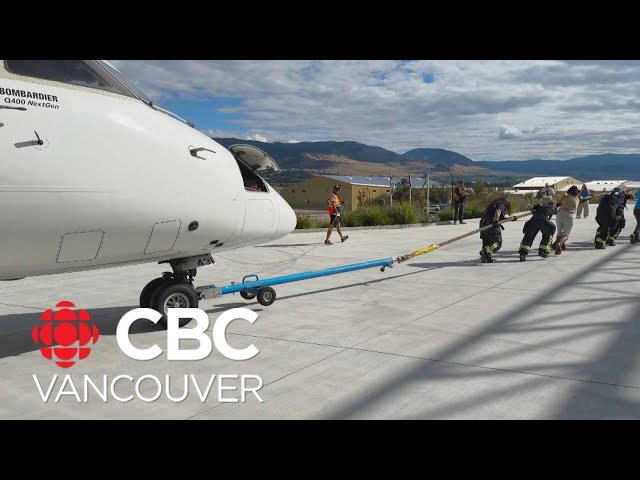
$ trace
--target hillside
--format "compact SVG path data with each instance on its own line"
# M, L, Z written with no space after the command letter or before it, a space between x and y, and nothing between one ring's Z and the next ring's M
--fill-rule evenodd
M401 155L383 148L350 141L346 142L334 142L270 143L232 138L213 138L217 142L226 147L239 143L250 144L260 148L273 157L282 169L301 169L313 173L329 173L343 175L392 175L406 176L410 168L413 172L422 174L427 167L437 163L451 168L455 175L470 175L488 170L487 168L458 153L442 149L421 148L412 150ZM444 169L439 169L433 175L448 175Z
M529 175L547 175L551 176L560 175L572 176L584 180L590 180L611 178L640 179L640 154L608 154L579 157L563 161L555 160L496 161L486 162L473 162L494 171L506 171Z
M417 160L430 163L431 164L439 164L447 166L456 165L467 166L477 168L481 168L483 167L467 157L456 152L442 149L426 148L417 148L409 151L401 155L399 161L403 163L407 163L413 160Z
M452 174L456 177L503 181L509 182L513 179L534 176L556 176L561 175L572 176L582 180L588 180L612 178L640 179L640 154L608 154L584 156L562 161L558 160L490 161L475 161L456 152L435 148L417 148L401 154L380 147L367 145L352 141L341 142L331 141L325 142L269 143L233 138L214 138L214 140L226 147L239 143L250 144L258 147L273 157L284 171L297 170L307 175L322 173L345 175L391 175L405 176L410 172L420 175L434 165L443 165L452 169ZM439 166L432 170L432 175L436 177L448 176L448 172Z
M359 161L384 164L400 158L400 154L379 147L367 145L352 141L342 142L331 141L327 142L273 143L268 143L250 140L243 140L235 138L214 138L215 141L227 147L237 143L254 145L263 150L275 159L281 168L325 168L329 163L319 164L309 164L310 157L306 157L305 154L312 154L314 159L322 162L321 155L331 155L344 157Z
M311 165L304 170L314 174L321 174L326 173L338 175L371 176L387 176L391 175L402 176L407 176L407 169L396 166L380 163L360 161L341 155L326 154L318 153L304 153L304 164Z

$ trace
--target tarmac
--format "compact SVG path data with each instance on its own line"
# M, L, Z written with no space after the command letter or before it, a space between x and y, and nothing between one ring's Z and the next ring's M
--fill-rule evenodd
M166 270L166 266L151 264L31 278L0 284L0 374L3 386L0 392L0 419L640 419L640 297L636 294L640 277L640 246L628 242L636 221L627 211L627 225L615 246L595 251L593 241L597 225L593 218L576 219L566 252L543 259L536 255L539 234L527 262L519 262L517 252L526 218L505 225L503 246L492 265L479 262L480 235L472 236L383 271L375 268L274 286L278 299L266 307L236 294L199 302L210 318L209 335L218 316L230 308L247 307L260 315L254 324L238 319L227 327L227 342L238 349L254 344L260 353L246 362L227 359L215 347L208 357L195 361L169 361L164 353L154 360L140 361L127 357L119 348L114 331L122 315L138 306L138 295L147 282ZM253 273L265 278L404 254L478 228L478 220L468 220L466 225L443 225L402 229L345 229L350 239L325 247L323 231L297 232L270 244L213 255L217 264L199 269L195 285L225 285ZM31 335L43 311L66 299L88 312L101 334L88 357L64 370L42 356ZM134 381L150 374L163 380L170 374L172 395L177 396L195 376L202 391L212 375L252 375L254 388L261 379L260 389L242 398L239 381L227 378L224 391L218 391L219 376L214 378L210 395L203 402L191 383L188 397L178 402L168 399L164 390L156 401L146 401L160 391L152 379L143 381L135 393ZM141 320L132 326L131 342L141 348L156 344L165 351L167 331ZM106 374L108 383L118 375L130 375L114 387L119 399L131 394L134 398L124 403L110 394L106 402L91 389L85 402L80 391L86 375L99 386ZM65 375L71 376L63 390L60 386ZM57 377L46 401L42 398Z

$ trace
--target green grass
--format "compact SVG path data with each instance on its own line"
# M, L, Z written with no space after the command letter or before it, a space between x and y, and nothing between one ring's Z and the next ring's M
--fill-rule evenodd
M355 210L342 213L342 223L344 227L376 226L387 225L402 225L428 223L439 221L453 221L453 209L449 208L441 211L436 214L427 215L419 202L411 205L407 202L395 201L393 206L373 201ZM470 197L465 204L464 219L480 218L489 203L502 194L498 191L487 190ZM511 204L511 214L527 211L535 201L532 195L511 195L507 198ZM329 228L329 216L324 220L313 220L306 216L298 216L296 229L320 228Z

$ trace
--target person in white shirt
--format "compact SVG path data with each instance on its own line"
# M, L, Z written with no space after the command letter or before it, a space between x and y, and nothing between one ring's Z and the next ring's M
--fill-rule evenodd
M543 199L543 204L545 204L553 201L553 197L555 193L554 189L547 183L545 183L545 187L539 191L538 196Z

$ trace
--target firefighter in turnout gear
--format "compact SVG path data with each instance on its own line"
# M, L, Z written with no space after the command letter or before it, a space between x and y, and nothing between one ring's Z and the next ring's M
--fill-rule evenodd
M530 249L537 234L541 231L542 235L538 250L538 255L547 259L551 250L550 244L556 231L556 225L550 220L556 212L556 209L552 202L545 204L537 204L532 207L533 216L525 223L523 229L524 236L519 249L520 262L525 261Z
M633 195L625 193L621 188L615 188L602 198L597 209L596 220L599 226L596 233L595 244L595 249L604 249L605 245L614 246L615 240L626 224L624 217L624 210L627 200L633 198Z
M510 214L510 205L506 197L501 197L491 202L487 208L483 216L480 220L480 228L493 224L493 227L481 232L480 236L483 242L480 257L482 263L493 263L492 255L496 253L502 246L502 239L501 230L505 228L497 223L505 218L506 215Z
M619 203L616 208L616 217L617 221L610 235L612 239L612 242L607 241L607 245L615 245L615 241L619 235L626 225L626 221L624 215L624 211L627 207L626 204L627 200L635 199L635 196L624 191L620 189L620 198Z

